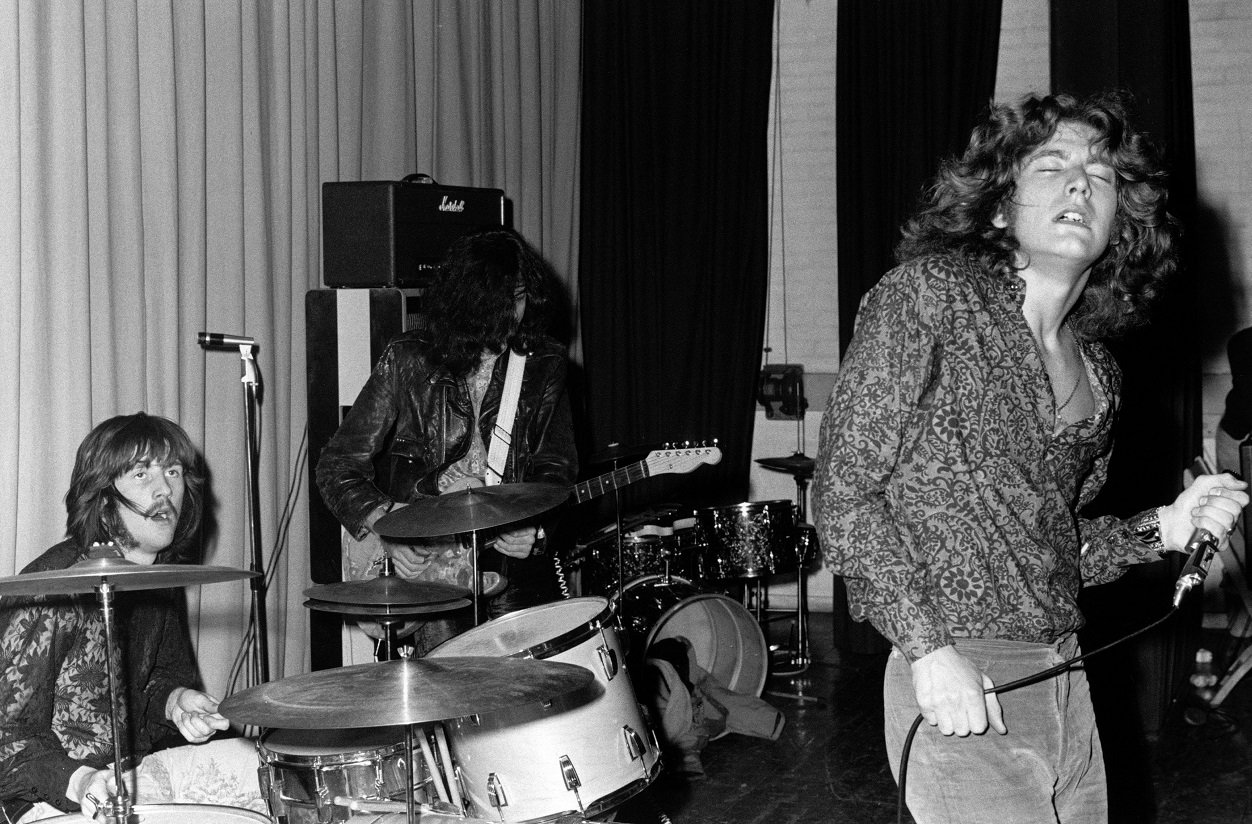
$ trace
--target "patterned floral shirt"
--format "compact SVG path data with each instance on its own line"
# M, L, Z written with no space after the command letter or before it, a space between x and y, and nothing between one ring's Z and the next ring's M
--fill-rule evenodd
M70 777L79 766L102 767L114 761L102 613L94 595L0 598L0 799L44 800L65 811L78 808L63 795ZM126 687L127 705L119 721L123 734L129 729L132 741L123 743L123 757L145 755L161 738L178 735L177 728L165 718L165 702L175 686L194 686L196 679L178 590L149 590L117 593L114 597L116 637L125 665L114 669ZM85 556L68 540L50 549L22 571L30 572L65 568Z
M989 273L974 263L945 255L913 260L889 272L866 297L822 421L814 486L816 523L825 559L835 573L845 577L852 617L870 621L912 661L963 636L1049 643L1083 624L1076 597L1081 586L1115 581L1128 566L1161 558L1115 517L1084 519L1077 514L1105 482L1120 388L1120 370L1103 344L1079 341L1097 404L1093 417L1058 429L1051 384L1022 312L1024 284L1020 277Z

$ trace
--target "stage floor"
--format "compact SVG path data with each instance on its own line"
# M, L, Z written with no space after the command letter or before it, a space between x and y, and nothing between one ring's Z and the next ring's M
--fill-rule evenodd
M858 824L888 824L897 820L895 784L887 767L881 732L881 680L886 654L852 655L834 649L831 615L815 613L810 621L813 664L798 678L770 678L764 697L786 715L786 726L776 742L732 733L708 744L700 754L705 776L694 779L665 770L649 789L620 807L615 820L636 824L732 824L784 824L854 822ZM1111 822L1129 824L1229 824L1252 821L1252 749L1247 736L1252 700L1252 677L1240 683L1219 709L1196 726L1185 721L1180 707L1173 713L1155 741L1103 740L1110 773ZM1230 637L1206 631L1206 643L1221 657Z

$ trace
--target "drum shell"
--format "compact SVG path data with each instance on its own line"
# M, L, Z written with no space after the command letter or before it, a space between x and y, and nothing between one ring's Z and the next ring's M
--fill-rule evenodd
M801 566L795 543L796 508L794 502L787 500L773 500L697 510L697 517L703 549L700 562L700 574L706 580L722 580L759 577L796 571Z
M137 824L257 824L270 824L271 819L259 813L245 809L218 805L170 803L166 804L134 805L133 810ZM41 821L60 824L83 824L86 820L80 812L43 819Z
M284 820L289 824L313 824L346 820L353 815L350 809L332 804L336 796L375 800L402 800L406 798L404 728L396 726L371 729L270 730L257 741L258 755L262 763L262 788L274 820ZM412 772L415 784L421 785L424 772L417 763ZM424 799L424 790L417 794Z
M645 657L654 643L669 638L683 638L689 644L697 665L722 685L737 693L759 697L763 691L769 671L769 649L761 627L751 613L739 602L722 594L702 592L689 580L661 576L646 576L629 582L614 607L624 617L623 624L639 643Z
M698 578L703 546L700 540L700 531L693 516L678 523L650 523L644 518L636 517L633 524L626 525L621 542L621 570L625 581L651 574L671 574L691 579ZM618 531L614 524L599 530L594 537L581 547L578 555L585 582L584 591L608 597L618 590Z
M611 809L644 789L660 771L659 747L634 692L607 599L588 596L546 604L501 616L443 643L430 653L430 657L461 656L527 657L576 664L591 670L595 678L588 688L542 703L444 722L451 756L472 815L503 822L541 822L576 814L591 817ZM566 787L561 759L566 758L581 783L576 792ZM508 803L497 808L493 802L493 776Z

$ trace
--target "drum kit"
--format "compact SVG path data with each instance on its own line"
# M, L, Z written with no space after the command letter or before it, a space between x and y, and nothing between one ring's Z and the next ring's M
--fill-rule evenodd
M609 599L592 597L568 600L508 614L455 637L420 659L386 660L296 675L247 688L222 700L217 711L234 724L264 730L256 742L260 788L272 818L243 809L191 804L133 804L122 777L121 731L115 711L112 717L116 789L99 808L108 824L165 824L179 819L208 822L271 821L280 824L324 824L358 818L365 822L550 824L590 820L612 810L650 785L660 772L660 745L635 695ZM88 560L67 569L0 578L0 595L40 595L96 592L104 613L111 705L116 708L120 689L114 671L113 592L186 586L249 578L257 573L229 568L188 565L137 565L121 559ZM398 538L471 532L476 551L479 531L539 515L569 496L547 484L510 484L424 499L378 521L380 533ZM391 621L474 605L480 593L452 586L382 576L373 580L331 584L305 590L310 608Z

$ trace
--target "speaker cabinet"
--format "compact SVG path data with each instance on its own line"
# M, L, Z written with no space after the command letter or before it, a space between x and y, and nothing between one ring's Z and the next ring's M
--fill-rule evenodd
M452 243L465 234L508 226L504 191L496 189L448 186L406 180L397 181L324 182L322 190L323 281L327 287L388 287L419 288L428 284L436 267Z
M333 435L389 342L415 324L420 308L420 290L383 289L313 289L306 294L306 317L309 523L310 529L310 573L314 585L342 581L341 525L323 502L316 485L315 470L322 450ZM311 635L311 665L314 670L341 666L355 644L357 659L361 658L361 640L347 638L342 615L313 610L310 617ZM363 635L353 626L354 635Z

